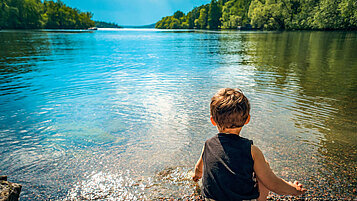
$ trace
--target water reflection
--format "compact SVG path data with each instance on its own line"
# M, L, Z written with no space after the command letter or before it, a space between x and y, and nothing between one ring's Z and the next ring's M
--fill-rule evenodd
M353 32L221 32L119 31L111 30L80 34L41 32L0 32L0 78L0 124L0 165L2 173L11 175L14 181L24 184L22 196L24 200L36 198L40 200L57 199L99 199L121 197L127 199L157 199L162 198L195 199L195 188L188 178L204 141L217 131L210 124L208 114L210 97L220 87L241 87L252 102L252 121L244 130L243 135L252 139L264 152L277 174L289 180L297 179L311 187L307 198L352 198L356 182L356 86L356 60L357 34ZM7 48L8 43L13 45Z
M284 93L284 97L288 96L291 103L279 104L281 106L293 111L293 119L297 128L306 128L317 136L317 147L319 162L318 174L311 183L317 182L321 184L321 180L328 182L331 189L320 189L319 195L332 194L338 197L342 195L352 198L354 194L357 175L356 169L357 165L356 147L357 149L356 124L357 120L356 111L357 62L356 55L357 34L352 32L285 32L274 34L267 34L262 36L252 35L247 36L251 42L247 48L247 55L249 55L258 74L262 73L266 76L262 80L260 75L254 76L257 90L276 94ZM304 136L303 140L313 144L312 136Z
M28 88L30 83L26 82L19 82L16 78L22 77L27 78L26 74L36 70L36 63L46 58L49 54L49 43L48 39L45 35L41 34L37 34L34 32L19 32L8 31L0 33L0 37L1 44L0 53L0 82L1 86L0 91L0 95L2 94L6 95L7 94L18 93L25 88ZM3 102L1 100L0 104Z

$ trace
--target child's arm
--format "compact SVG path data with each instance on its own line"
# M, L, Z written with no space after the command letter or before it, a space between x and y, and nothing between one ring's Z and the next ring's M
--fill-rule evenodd
M267 163L265 159L263 154L259 148L253 145L252 146L251 151L254 162L254 170L258 178L263 184L265 186L270 190L278 194L289 195L296 195L294 196L300 195L306 192L306 189L303 188L301 183L300 185L296 180L294 183L288 182L276 176L271 169Z
M203 172L203 165L202 156L204 149L204 147L203 147L201 155L195 166L195 169L193 177L192 176L193 181L197 182L198 180L202 178Z

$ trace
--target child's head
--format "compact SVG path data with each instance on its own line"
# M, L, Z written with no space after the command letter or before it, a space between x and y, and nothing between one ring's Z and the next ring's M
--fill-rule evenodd
M244 95L240 89L223 88L218 91L211 99L210 109L211 117L217 126L222 129L229 129L238 128L244 126L247 121L249 117L250 109L250 105L248 99Z

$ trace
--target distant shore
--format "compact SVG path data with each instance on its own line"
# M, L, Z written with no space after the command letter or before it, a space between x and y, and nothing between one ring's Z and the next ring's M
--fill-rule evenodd
M353 11L357 10L357 4L349 0L331 3L332 2L322 0L299 2L298 1L292 2L288 0L274 1L246 0L248 1L234 0L211 0L211 2L194 8L186 14L178 10L171 16L164 17L156 23L156 28L165 29L191 29L196 28L212 30L223 29L242 29L283 30L357 30L357 13Z
M89 12L82 12L76 8L72 8L68 6L61 1L31 1L20 0L16 1L8 1L0 2L1 11L0 14L0 27L4 29L39 29L43 28L48 29L86 29L95 26L95 22L92 20L93 14Z

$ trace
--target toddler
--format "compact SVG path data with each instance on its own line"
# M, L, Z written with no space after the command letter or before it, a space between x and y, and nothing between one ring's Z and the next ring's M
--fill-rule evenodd
M213 200L222 201L256 200L261 201L266 200L269 190L279 194L299 196L307 191L296 180L294 183L288 182L276 176L272 171L265 159L260 149L254 145L252 141L239 136L243 126L249 123L250 119L250 105L248 100L239 89L224 88L220 90L213 96L210 106L211 121L213 125L217 127L219 133L206 141L203 148L202 153L195 167L193 179L196 182L202 178L202 193L205 199L209 201Z

